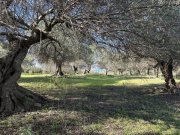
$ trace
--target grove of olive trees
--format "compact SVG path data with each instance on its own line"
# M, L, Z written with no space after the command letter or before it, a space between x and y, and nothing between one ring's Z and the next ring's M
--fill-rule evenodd
M11 113L15 111L23 111L32 108L37 103L41 103L45 100L40 96L19 86L17 82L21 75L22 70L21 65L30 47L36 46L39 54L38 57L46 63L50 58L57 64L57 68L61 68L63 61L73 61L77 55L76 51L78 44L83 44L88 45L94 43L103 46L108 46L114 49L117 49L119 53L128 54L132 52L143 58L151 58L157 61L158 64L165 79L167 90L177 86L172 73L173 67L173 61L179 61L180 56L179 33L180 25L179 4L177 0L153 0L149 1L129 0L89 0L85 1L81 0L7 0L3 1L0 1L0 41L8 45L9 51L6 55L0 58L0 113ZM91 61L86 60L88 66L91 65ZM61 69L58 69L59 74L63 75Z

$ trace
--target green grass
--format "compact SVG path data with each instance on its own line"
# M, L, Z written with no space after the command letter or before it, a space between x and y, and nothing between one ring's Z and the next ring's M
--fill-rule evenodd
M157 84L161 84L165 81L162 79L156 78L152 78L136 76L130 77L132 76L120 76L122 77L116 76L110 76L98 75L80 76L72 76L65 78L61 78L51 77L51 76L47 74L43 75L39 74L23 74L21 80L19 81L20 85L31 88L31 89L35 88L34 89L40 88L37 90L46 90L60 88L66 85L66 87L72 88L73 87L94 87L113 86L123 86L121 85L130 86L139 86Z
M162 92L162 87L163 79L135 76L107 76L99 75L77 76L71 76L64 78L58 78L47 75L33 74L35 75L23 74L19 82L20 85L37 92L52 100L44 105L42 108L37 111L17 114L4 119L0 121L0 134L15 134L30 135L28 134L47 135L67 134L74 135L100 135L104 134L113 135L119 135L123 134L128 135L180 135L180 95L172 95ZM176 81L180 82L180 80Z

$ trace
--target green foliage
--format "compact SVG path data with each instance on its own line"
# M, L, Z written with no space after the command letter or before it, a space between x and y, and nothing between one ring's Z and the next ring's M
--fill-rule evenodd
M32 66L36 65L35 64L34 61L35 63L35 58L34 60L33 56L29 55L27 55L24 60L22 64L23 67L26 68Z

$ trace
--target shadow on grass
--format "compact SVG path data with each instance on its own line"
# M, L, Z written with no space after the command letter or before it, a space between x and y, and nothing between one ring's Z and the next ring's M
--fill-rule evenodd
M155 124L159 120L163 121L168 127L173 126L180 129L180 121L175 116L178 112L180 101L180 95L171 95L163 93L159 94L152 93L148 89L154 86L142 87L116 87L110 86L112 87L108 87L94 88L88 89L87 87L82 89L74 90L69 90L62 96L60 100L51 101L49 107L53 107L53 109L57 110L76 111L80 112L85 113L86 117L90 118L92 123L105 120L109 118L118 118L120 117L125 118L129 118L134 120L141 119L149 122ZM59 94L58 91L50 91L49 94L51 96L56 96Z
M158 90L152 89L160 85L155 85L141 86L137 87L133 86L129 87L125 86L118 87L114 86L105 86L108 84L113 84L118 81L125 80L137 79L137 77L118 77L109 76L106 78L99 76L85 76L81 77L69 77L65 85L77 84L81 83L84 84L89 83L84 87L77 87L65 90L60 89L50 90L44 94L49 96L53 99L46 103L42 109L47 110L57 111L57 113L53 114L42 114L43 118L37 117L39 120L33 123L33 130L36 131L40 130L40 134L47 134L51 130L56 133L67 134L71 134L68 132L72 132L72 134L98 134L102 134L94 131L99 130L103 130L99 127L93 127L92 130L84 132L83 130L79 129L83 125L88 125L102 123L110 118L117 119L121 118L125 118L136 121L143 120L151 123L155 125L160 124L157 122L161 121L168 127L175 127L176 129L180 129L179 111L180 107L180 95L171 95L164 93L158 92ZM44 82L51 81L52 77L33 77L29 78L22 78L21 81L26 83L31 82ZM83 115L81 116L76 116L70 112L77 112ZM65 112L64 116L59 116L58 111L62 112L61 111ZM148 131L147 134L154 134L156 133ZM146 77L138 77L140 79L146 79ZM71 114L67 114L68 111ZM51 127L48 126L51 125Z
M34 77L21 77L19 81L19 83L23 83L21 82L26 83L36 83L40 82L47 83L51 82L51 77L47 76L36 76Z

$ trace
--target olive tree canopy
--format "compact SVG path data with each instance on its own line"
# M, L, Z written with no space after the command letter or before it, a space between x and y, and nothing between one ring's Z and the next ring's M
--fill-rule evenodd
M149 1L135 0L69 0L7 0L3 1L0 1L0 41L7 43L10 49L7 55L0 59L0 112L5 114L16 111L28 110L33 107L38 102L42 102L42 98L38 95L26 90L18 85L17 81L20 77L22 69L21 70L21 65L30 47L35 44L41 45L44 44L60 44L57 36L53 34L54 28L58 25L62 25L79 33L78 40L86 44L93 41L116 48L122 51L131 50L143 57L150 57L155 59L159 62L166 81L167 88L171 87L170 86L169 82L175 86L175 82L172 75L172 60L179 60L179 26L179 6L177 0L168 0L164 1L160 0L151 0Z

